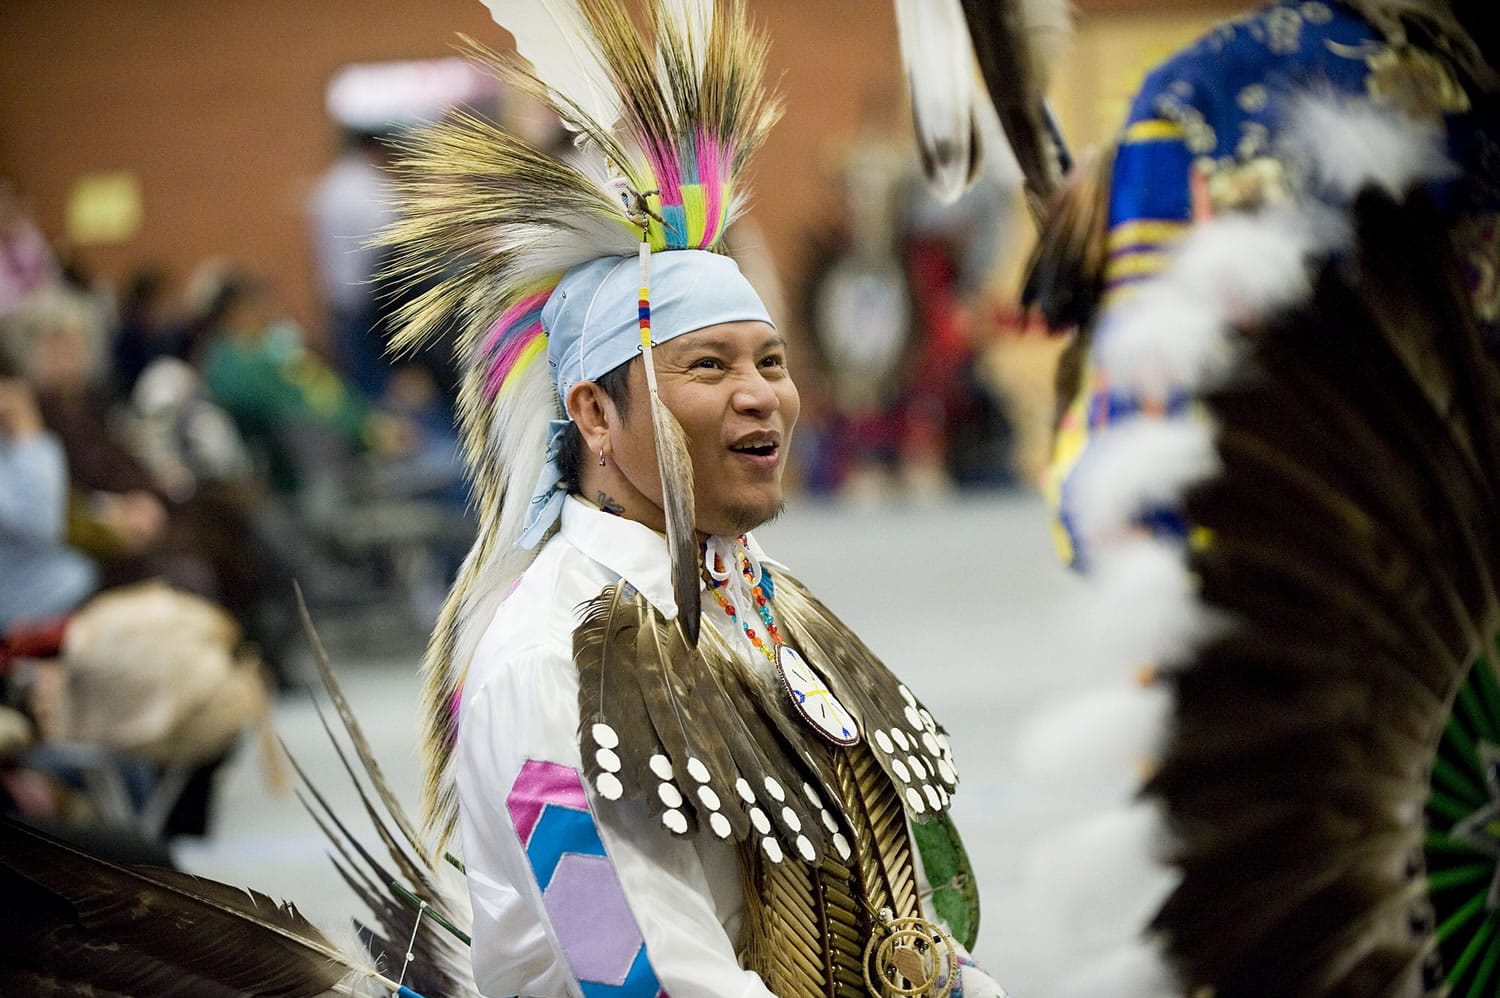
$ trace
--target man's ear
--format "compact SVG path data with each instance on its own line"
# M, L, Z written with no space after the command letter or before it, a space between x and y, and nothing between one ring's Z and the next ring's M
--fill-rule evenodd
M597 382L581 381L569 388L565 404L568 415L578 427L585 445L591 452L599 453L604 450L614 420L618 418L612 402Z

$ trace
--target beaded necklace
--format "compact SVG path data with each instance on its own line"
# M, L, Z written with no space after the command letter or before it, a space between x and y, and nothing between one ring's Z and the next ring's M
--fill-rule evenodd
M749 584L751 595L757 611L773 646L780 646L783 641L770 606L770 600L774 591L769 575L762 570L760 579L756 580L748 558L744 553L746 539L743 535L738 538L739 544L736 554L739 569ZM716 554L715 572L707 579L710 591L727 616L738 621L751 644L774 664L776 660L776 654L772 647L767 647L765 642L748 621L742 618L725 593L730 576Z

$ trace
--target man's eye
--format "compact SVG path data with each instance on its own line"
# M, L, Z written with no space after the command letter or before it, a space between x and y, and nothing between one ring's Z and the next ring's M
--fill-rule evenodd
M769 355L761 360L760 366L766 368L779 368L785 366L785 358L778 354L776 355Z
M716 358L701 358L689 366L693 369L716 370L722 367L721 362Z

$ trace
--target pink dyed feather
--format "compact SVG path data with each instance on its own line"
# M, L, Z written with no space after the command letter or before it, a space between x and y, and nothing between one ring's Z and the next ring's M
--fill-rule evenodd
M519 332L506 339L496 356L489 366L486 375L486 390L488 398L493 399L499 394L507 380L513 373L517 373L517 361L534 340L543 334L538 310L536 317L522 327Z

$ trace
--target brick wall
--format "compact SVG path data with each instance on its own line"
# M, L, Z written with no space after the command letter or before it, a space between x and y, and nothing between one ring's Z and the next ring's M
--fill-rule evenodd
M83 250L82 260L102 276L117 278L138 262L166 264L179 279L206 256L228 256L272 277L292 312L317 337L322 334L303 208L310 187L335 152L336 135L323 113L323 87L332 72L344 62L446 56L460 31L502 47L507 40L477 0L229 0L6 0L0 52L0 173L17 183L49 237L63 234L66 197L79 175L105 170L133 170L142 185L145 222L129 243ZM846 129L858 96L876 82L889 87L898 79L893 20L886 3L873 0L759 1L754 6L773 31L771 78L782 80L790 110L759 163L757 215L780 252L823 211L817 178L820 134ZM783 267L796 263L791 254L781 252Z

